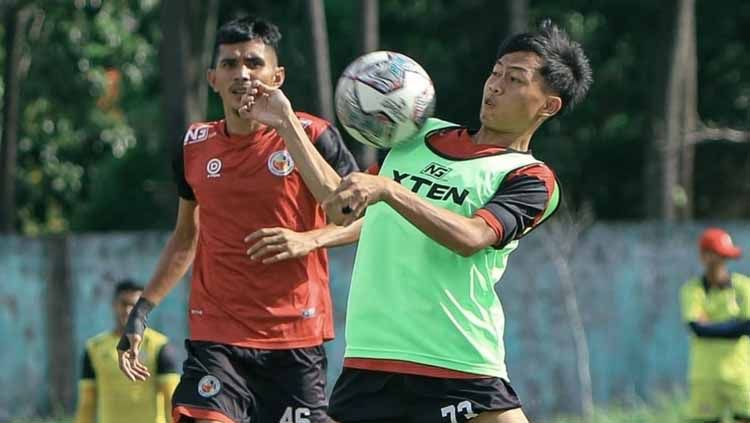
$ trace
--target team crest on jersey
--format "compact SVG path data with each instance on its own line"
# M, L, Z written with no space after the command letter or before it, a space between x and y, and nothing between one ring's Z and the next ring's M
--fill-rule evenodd
M221 160L217 158L212 158L207 162L206 169L207 173L207 177L211 178L214 177L219 177L222 175L220 174L223 164Z
M269 171L273 174L277 176L286 176L292 173L294 169L294 162L290 154L285 150L281 150L275 152L270 155L267 163Z
M312 121L308 119L300 118L299 120L304 129L305 129L309 128L312 124Z
M213 397L218 394L221 388L221 382L215 376L211 375L206 375L199 380L198 387L198 391L199 395L205 398Z
M204 141L209 138L209 126L199 126L197 127L191 127L185 135L184 141L184 145L195 144Z

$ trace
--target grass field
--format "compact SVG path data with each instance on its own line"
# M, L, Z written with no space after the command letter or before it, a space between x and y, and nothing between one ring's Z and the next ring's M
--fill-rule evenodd
M643 405L634 407L602 409L596 411L593 420L586 423L684 423L683 412L684 397L669 397L665 396L657 400L656 404L652 406ZM47 420L39 419L33 420L25 419L11 420L10 423L73 423L72 417L67 419ZM537 420L533 423L582 423L581 417L558 417L549 421Z

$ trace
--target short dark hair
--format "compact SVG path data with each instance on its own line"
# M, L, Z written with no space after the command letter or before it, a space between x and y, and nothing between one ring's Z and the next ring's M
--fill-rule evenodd
M272 47L278 55L279 43L282 37L281 33L276 25L264 19L250 16L234 19L223 24L218 30L215 39L211 64L212 68L216 66L219 48L220 45L256 40L260 40L265 44Z
M121 293L126 292L140 292L144 290L144 287L131 279L124 279L117 283L115 287L113 298L117 299Z
M529 32L517 34L508 38L500 45L497 55L498 59L507 54L517 52L532 52L537 54L542 60L541 74L548 87L556 92L562 98L562 111L569 110L584 99L593 80L591 66L580 44L571 40L567 33L549 20L545 19L540 25L537 32Z

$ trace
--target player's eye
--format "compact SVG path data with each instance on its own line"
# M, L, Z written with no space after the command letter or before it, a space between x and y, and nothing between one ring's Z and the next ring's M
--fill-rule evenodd
M221 67L224 68L230 68L235 66L237 62L233 60L223 60L220 64Z

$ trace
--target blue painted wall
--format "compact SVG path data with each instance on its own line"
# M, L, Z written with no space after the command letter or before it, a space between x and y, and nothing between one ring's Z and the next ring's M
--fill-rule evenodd
M647 400L658 392L684 389L684 375L687 359L687 334L680 320L678 296L680 284L700 271L695 242L705 224L667 225L642 223L638 224L597 224L584 233L571 259L578 303L587 333L595 402L599 404ZM72 315L58 318L72 318L74 363L60 363L50 359L47 348L47 290L49 279L48 241L0 236L0 339L9 340L0 350L5 369L0 375L0 422L8 417L50 412L48 366L73 366L73 375L77 374L84 340L112 326L110 302L113 284L124 276L146 281L156 264L167 234L144 232L70 236L69 241L69 276L73 284ZM511 380L531 415L542 416L577 410L580 390L577 377L575 346L557 272L550 262L549 250L555 250L555 240L542 229L529 235L510 259L509 269L497 288L506 312L506 348ZM337 339L328 344L331 382L340 370L344 341L343 322L354 248L341 248L331 251L332 287L337 316ZM168 334L179 347L187 331L184 309L190 285L183 282L156 310L151 321L153 327ZM750 224L739 222L722 224L732 233L736 243L750 250ZM731 269L750 274L750 260L746 257L731 264Z

